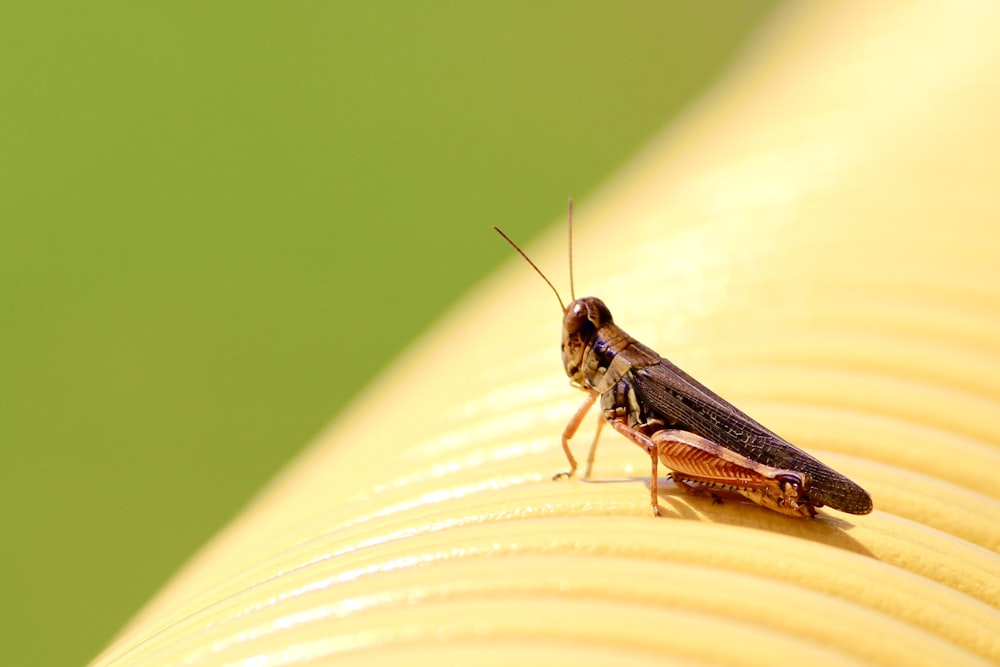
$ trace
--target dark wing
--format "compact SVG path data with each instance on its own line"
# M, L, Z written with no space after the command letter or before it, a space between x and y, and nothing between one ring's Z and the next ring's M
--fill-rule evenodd
M668 360L661 358L660 363L632 369L631 374L640 403L649 416L656 416L671 426L698 434L743 456L771 467L807 473L811 477L810 498L818 505L825 505L852 514L866 514L872 510L872 501L867 492L855 483L773 433L690 376Z

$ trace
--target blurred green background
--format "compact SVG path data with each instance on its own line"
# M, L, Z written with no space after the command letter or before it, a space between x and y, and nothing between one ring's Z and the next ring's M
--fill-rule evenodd
M0 440L1 451L0 665L82 664L95 655L157 588L370 380L454 301L513 253L488 227L498 223L523 244L564 212L566 196L585 197L722 72L774 3L761 1L420 3L244 2L5 3L0 12Z

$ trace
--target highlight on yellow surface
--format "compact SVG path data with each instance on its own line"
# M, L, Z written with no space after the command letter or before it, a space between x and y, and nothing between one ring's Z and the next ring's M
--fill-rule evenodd
M747 502L690 497L664 478L660 487L661 520L651 517L647 456L607 429L590 480L551 481L565 465L558 437L584 395L567 386L558 355L560 312L544 283L518 257L435 328L177 575L96 660L95 665L491 664L788 664L983 665L1000 661L1000 202L997 191L1000 157L1000 5L993 3L795 3L777 15L738 69L595 196L577 203L576 293L602 296L619 324L781 435L860 483L874 497L874 513L856 517L823 508L815 519L793 519ZM526 250L559 286L565 278L565 237L561 220L544 243ZM594 425L589 419L573 444L584 457ZM484 228L483 244L503 242Z

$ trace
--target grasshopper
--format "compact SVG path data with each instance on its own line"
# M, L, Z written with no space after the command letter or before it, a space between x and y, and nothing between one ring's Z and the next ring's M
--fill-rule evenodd
M571 478L579 468L569 445L587 413L600 397L600 419L588 456L584 478L589 478L601 430L605 422L647 453L651 459L650 496L654 515L659 516L658 491L658 467L661 463L672 471L670 477L686 491L697 494L708 492L718 501L718 492L739 495L786 516L815 517L817 507L826 506L853 514L869 514L873 506L870 496L860 486L769 430L616 325L606 304L598 297L575 298L572 264L572 203L570 199L568 229L571 302L567 307L553 284L534 263L501 229L493 227L534 269L555 293L563 313L561 352L563 364L571 384L588 395L562 433L562 447L570 467L552 478Z

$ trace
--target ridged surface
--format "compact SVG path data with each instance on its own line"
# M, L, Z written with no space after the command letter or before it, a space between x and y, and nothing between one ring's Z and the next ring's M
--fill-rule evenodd
M661 520L650 516L646 455L606 428L591 481L550 481L565 465L558 436L584 395L567 386L558 359L559 312L549 291L519 258L427 337L181 572L96 661L97 665L477 664L799 664L968 665L1000 662L1000 199L996 191L1000 145L1000 4L803 4L776 20L744 67L596 197L578 206L576 286L607 301L619 324L770 428L861 484L874 498L875 512L857 517L823 509L815 520L796 520L738 500L718 505L661 483ZM562 228L531 252L557 284L565 284ZM593 426L587 421L573 447L584 457ZM483 243L501 243L484 228Z

